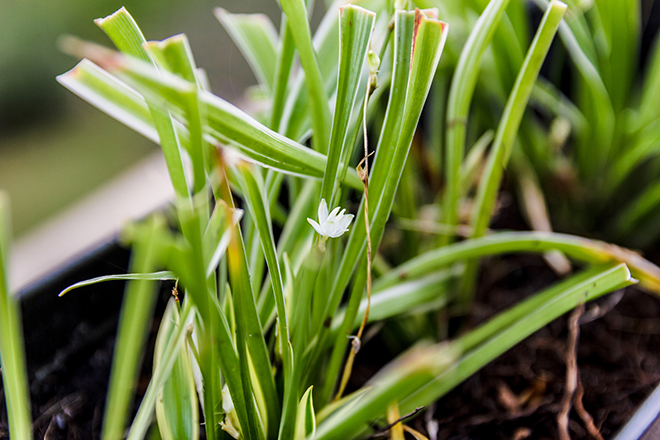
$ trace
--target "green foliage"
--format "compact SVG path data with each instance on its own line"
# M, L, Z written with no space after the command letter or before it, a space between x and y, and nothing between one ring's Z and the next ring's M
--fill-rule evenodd
M235 15L220 9L215 14L248 60L260 84L265 112L251 116L210 92L184 35L147 43L126 9L98 21L120 52L69 38L65 50L86 58L57 81L107 114L162 146L176 195L174 226L157 217L133 228L132 274L103 277L75 284L65 291L108 280L128 279L104 424L103 438L144 438L154 418L162 438L198 438L198 419L203 419L206 438L289 439L344 439L365 437L394 401L404 413L437 399L524 338L577 305L637 282L652 294L660 294L660 269L634 252L598 241L549 231L549 218L542 216L543 232L488 232L508 159L526 181L545 182L561 165L578 168L580 179L596 183L599 173L619 161L620 181L655 149L658 111L644 94L639 112L630 117L624 110L634 88L632 73L617 64L629 59L638 31L627 9L627 29L614 29L613 18L625 12L598 0L599 19L573 15L561 21L567 6L559 1L543 4L546 13L532 41L528 41L526 17L519 1L437 3L444 23L431 1L417 3L424 11L397 2L398 10L379 0L364 0L357 6L331 5L313 38L306 4L301 0L284 0L280 35L262 15ZM421 342L393 361L353 395L333 400L348 349L358 356L362 340L350 336L365 318L367 323L428 314L458 302L469 307L478 258L519 252L573 259L586 268L449 341ZM176 279L182 302L170 300L159 331L152 378L130 429L127 414L156 295L156 281ZM580 76L579 100L563 96L551 79L538 75L558 29ZM338 213L316 212L322 201L353 209L360 200L347 238L315 233L306 220L330 223ZM433 135L446 153L443 192L438 165L417 130L429 95ZM645 217L660 200L656 187L628 212L622 211L622 230ZM420 221L424 200L443 201L438 222ZM368 177L353 170L364 150L376 150ZM528 101L556 119L547 130L527 108ZM374 251L372 297L367 299L367 242ZM573 161L565 157L566 124L575 131ZM404 241L391 229L391 217L410 226ZM380 53L380 67L372 65L365 66L367 54ZM471 202L472 217L463 221L460 207ZM651 78L643 85L650 94L660 89ZM622 142L637 139L637 149L623 149ZM608 142L596 151L589 136ZM439 240L421 240L427 232L439 233ZM597 28L600 40L594 43L588 33ZM457 232L469 238L453 244ZM367 82L380 85L373 96ZM651 71L660 68L656 53ZM238 197L247 213L235 208ZM540 191L534 201L545 207ZM294 75L297 54L301 70ZM359 142L361 129L368 145Z
M23 440L32 439L32 430L31 409L29 395L19 300L9 290L9 258L11 251L11 233L9 200L4 192L0 192L0 365L8 414L9 433L12 438Z

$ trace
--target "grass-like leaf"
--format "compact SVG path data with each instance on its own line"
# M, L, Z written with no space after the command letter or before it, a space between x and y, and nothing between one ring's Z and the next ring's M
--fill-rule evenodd
M283 11L287 16L294 41L300 57L300 61L305 74L305 82L310 102L310 106L314 136L312 141L316 151L325 153L328 147L331 118L328 102L328 96L326 92L311 34L310 26L307 17L307 11L304 0L283 0L280 4Z
M603 242L565 234L541 232L503 232L465 241L428 252L406 262L377 280L373 288L379 289L393 285L405 279L414 278L431 273L449 264L472 258L480 258L486 256L525 252L534 253L543 253L553 250L560 251L570 258L582 262L596 265L620 263L625 263L629 268L633 277L640 281L640 286L655 294L660 294L660 268L633 251Z
M484 234L489 224L503 172L508 162L521 121L542 64L553 40L560 22L566 10L566 5L558 1L554 0L547 9L534 39L529 49L508 100L498 127L492 147L490 151L487 164L482 176L474 205L471 222L473 237L479 237ZM476 261L467 265L465 280L461 288L461 297L459 301L465 303L470 301L474 283L474 275L476 271Z
M204 129L213 144L226 144L237 149L251 159L265 166L291 173L310 177L321 178L326 165L326 157L287 138L269 129L232 105L211 93L203 91L200 95L200 100L207 108L208 126ZM181 98L197 88L196 85L164 72L160 73L143 62L117 57L92 46L84 45L86 54L113 69L114 74L123 74L122 79L131 81L131 85L137 88L152 99L160 100L160 104L169 106L181 113L185 113L185 108ZM98 97L94 88L118 87L116 82L111 82L82 62L71 71L58 77L61 82L85 99L93 99L92 104L107 104L108 98L114 97L117 93L100 92L102 98ZM349 170L344 182L353 188L362 189L362 183L354 170ZM92 84L88 75L81 75L76 71L80 68L95 76ZM117 103L122 106L123 102L117 102L107 111L112 115L117 112ZM124 96L127 92L125 87L120 93ZM79 81L87 81L82 86Z
M427 344L420 344L384 368L366 384L367 391L351 405L349 412L339 412L325 419L317 428L315 440L340 440L354 438L364 429L366 424L386 413L387 408L392 402L404 398L431 381L451 365L458 355L454 350L446 346L431 346Z
M0 190L0 363L9 427L9 433L12 438L19 440L28 440L33 438L32 431L31 409L26 367L20 306L18 298L9 291L9 259L11 252L11 233L9 203L8 195Z
M76 283L66 288L59 293L60 297L73 290L93 285L104 282L111 281L143 280L149 280L153 281L176 280L176 276L170 271L158 271L160 272L146 273L122 274L101 276Z
M278 42L277 32L269 18L262 14L232 14L221 8L216 8L214 12L216 17L221 23L250 65L260 84L272 95L274 90L275 78L275 64Z
M331 134L321 192L321 198L326 200L329 205L334 207L336 182L339 173L340 157L347 157L345 150L351 150L354 146L349 140L347 131L357 95L363 67L375 18L375 13L353 5L348 5L340 8L339 18L340 22L340 42L339 69L336 102Z
M445 173L447 185L443 207L443 222L453 227L457 222L459 197L461 192L459 175L461 164L464 158L465 142L468 114L480 70L480 62L486 48L490 42L503 14L509 4L509 0L496 0L490 2L476 23L470 35L463 48L454 73L447 101L446 118L446 150ZM451 236L446 235L441 237L441 243L445 244L451 242Z
M156 299L156 285L152 280L144 279L130 280L127 285L123 302L113 359L109 390L106 403L102 434L103 440L119 440L123 437L134 388L139 372L143 352ZM135 273L152 273L160 257L159 228L165 227L162 220L153 219L144 225L144 229L138 233L133 248L129 270Z
M501 354L548 323L580 304L593 300L607 293L624 287L634 283L627 268L623 263L615 266L594 268L551 287L493 318L477 329L452 343L452 348L463 354L450 368L400 402L401 408L403 412L412 410L418 406L429 404L442 396Z
M162 321L158 337L159 341L158 360L154 365L152 376L135 418L128 433L127 440L136 440L144 438L150 426L153 415L164 385L169 379L176 364L180 362L182 350L186 349L186 338L190 335L189 327L192 323L195 311L191 306L191 301L185 299L181 312L176 312L176 320L168 319ZM191 426L185 421L184 425L189 426L190 438L195 439L199 437L196 433L199 427ZM172 300L168 305L165 316L175 316L175 311L171 310L175 304ZM180 381L186 381L185 377L179 377L176 381L185 388L187 385ZM164 422L168 425L164 429L178 429L178 426L171 426L170 422ZM177 405L184 403L180 399L172 398L173 403ZM194 400L196 405L196 398L190 397L188 401L189 406ZM181 370L187 367L179 366L179 373L188 374ZM195 410L191 409L190 415L195 417Z
M183 165L172 119L166 111L156 105L149 103L149 109L159 137L159 141L162 148L172 183L176 193L180 197L186 197L188 192ZM110 16L96 20L97 25L103 29L120 51L146 62L152 62L143 46L145 40L137 24L126 9L122 7Z
M197 69L187 37L182 34L171 37L160 42L149 42L144 45L155 61L157 66L162 69L178 75L188 82L198 85L181 94L181 98L189 135L187 143L183 144L187 151L192 165L193 187L193 194L197 194L206 187L206 170L209 166L210 161L207 143L204 138L204 127L206 123L206 110L200 101L199 91L203 87L197 76Z
M315 413L312 393L313 387L311 385L303 395L299 404L297 416L294 440L304 440L310 438L314 438L316 427Z
M251 214L256 226L264 254L269 270L269 275L277 311L279 339L281 344L278 351L282 352L285 375L285 381L289 379L291 371L289 347L290 338L289 334L288 313L286 308L283 281L273 233L263 184L259 172L246 164L241 164L239 168L240 177L239 181L246 199Z
M199 438L199 422L197 393L190 356L184 339L175 338L177 344L182 348L175 357L169 376L163 385L156 403L156 413L158 426L163 440L195 440ZM180 336L182 329L184 335L188 335L188 323L182 320L178 308L178 304L171 298L161 323L156 343L154 358L154 372L158 369L160 364L164 359L170 341L173 337Z
M262 439L267 435L270 439L276 435L280 413L280 406L276 391L263 331L257 312L255 299L253 294L243 240L237 225L233 228L232 237L227 252L228 273L231 283L236 319L236 344L241 371L243 392L247 400L252 400L252 396L258 393L263 393L263 399L266 404L265 409L267 413L263 414L267 428L266 433L262 429L256 409L253 405L248 405L247 409L248 423L241 428L245 430L243 434L249 438ZM253 385L250 373L251 364L254 369L257 381Z
M400 32L412 32L412 47L401 46L402 54L395 49L395 61L392 90L405 91L405 102L400 121L392 123L399 127L398 132L389 134L395 146L391 153L391 163L379 162L377 157L374 163L373 179L370 188L371 211L371 239L373 249L378 247L393 205L395 193L398 186L422 109L429 91L446 40L447 24L431 17L417 9L413 14L397 10L395 17L395 41L399 42L396 26L401 26ZM338 273L335 277L326 316L331 319L350 275L354 269L359 256L363 254L366 246L364 199L350 235L348 244ZM354 321L361 301L366 280L366 260L364 259L358 269L358 273L338 338L334 347L329 367L329 377L334 377L340 365L347 342L343 336ZM328 396L333 388L333 384L324 384L322 396ZM408 75L399 75L396 71L405 68L409 70ZM404 76L406 87L402 90L398 87ZM397 98L394 92L390 99L390 104ZM380 142L378 149L384 147ZM408 27L412 22L412 29ZM376 172L380 173L378 179Z

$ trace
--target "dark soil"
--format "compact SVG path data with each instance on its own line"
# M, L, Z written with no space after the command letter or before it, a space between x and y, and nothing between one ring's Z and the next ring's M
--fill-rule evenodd
M74 265L64 273L23 294L22 308L33 417L34 437L40 439L57 440L100 439L101 423L109 379L116 330L124 285L120 282L103 283L70 293L61 298L56 297L60 290L78 281L109 273L125 273L128 265L129 251L113 245ZM0 440L8 439L7 415L0 380ZM164 285L156 313L162 313L171 286ZM147 352L141 377L149 378L151 354ZM154 322L148 346L153 348L158 320ZM146 381L140 381L136 395L141 396L146 388Z
M429 436L438 440L541 439L558 439L556 416L560 411L565 382L567 330L567 315L552 322L507 352L438 401L434 408L428 408L409 424L416 429L428 434L437 426L436 436ZM624 292L617 292L588 304L581 324L577 360L584 391L583 403L605 438L612 438L630 418L635 410L660 382L660 306L660 299L634 288L629 288ZM480 282L479 293L471 318L477 325L558 279L539 256L526 255L486 260ZM359 387L382 366L384 343L377 338L365 345L356 359L352 387ZM591 439L575 410L570 415L571 440ZM594 315L604 314L590 322Z
M565 384L567 328L567 316L556 320L515 347L450 393L437 404L435 415L439 424L438 439L558 439L556 417L560 409ZM616 293L588 305L584 320L588 320L589 310L613 308L601 318L581 325L578 350L578 367L585 392L583 402L604 438L612 438L632 415L637 407L660 381L660 325L657 320L660 313L660 300L634 288L626 290L618 305ZM474 313L475 321L482 321L504 306L508 306L522 292L498 290L502 283L508 283L509 276L496 283L487 305L483 304ZM572 411L570 425L572 439L590 439L582 420ZM512 404L511 399L532 392L533 398L521 405ZM518 269L529 274L539 268Z

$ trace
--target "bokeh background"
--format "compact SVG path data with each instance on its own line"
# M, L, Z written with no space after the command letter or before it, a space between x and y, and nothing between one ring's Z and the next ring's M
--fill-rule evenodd
M78 60L62 53L57 47L58 36L69 34L110 46L111 42L92 21L125 6L134 17L149 40L162 39L178 33L187 33L198 65L207 69L213 92L239 106L245 89L256 82L247 64L213 14L213 8L220 6L232 12L264 12L279 26L280 11L276 0L158 0L0 0L0 189L7 190L11 198L14 234L19 237L129 167L142 157L156 151L158 147L71 94L56 82L55 77L75 66Z

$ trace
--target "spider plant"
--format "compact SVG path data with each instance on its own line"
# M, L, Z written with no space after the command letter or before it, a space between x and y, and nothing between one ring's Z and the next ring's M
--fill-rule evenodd
M660 192L658 184L658 114L655 102L658 92L660 49L656 37L645 60L641 60L642 36L650 15L640 0L612 1L598 0L591 2L567 1L565 19L559 26L558 39L548 60L544 74L535 84L530 97L534 112L525 112L518 136L507 148L512 151L511 165L514 187L533 229L550 230L550 219L559 229L594 236L627 245L646 249L656 243L660 232L656 219L660 208ZM477 140L490 130L498 130L497 122L507 104L507 95L517 79L516 72L522 66L533 15L523 11L523 1L476 1L446 8L447 20L471 31L457 37L457 60L440 71L433 94L443 111L435 111L428 117L444 121L434 133L437 154L444 150L444 172L446 190L439 219L450 230L459 223L474 226L473 236L483 234L485 216L479 215L485 190L479 189L472 215L459 219L459 207L469 199L472 183L460 180L461 174L470 171L463 165L466 152L477 163L484 159L484 147ZM545 10L550 2L546 0L533 0L532 9ZM445 233L439 241L446 245L453 238ZM420 2L427 6L436 3L430 0ZM497 132L492 142L494 148L498 143ZM472 27L477 15L480 26Z
M215 13L252 66L268 109L252 116L210 92L205 72L197 67L185 34L149 43L125 8L96 22L117 47L116 51L70 38L63 41L64 50L85 57L75 68L57 78L66 88L161 146L176 195L172 216L157 215L126 230L126 237L134 246L129 272L81 282L61 293L113 279L129 279L121 314L102 432L102 439L143 439L155 423L162 439L198 438L201 420L207 438L288 439L343 439L366 437L396 406L404 413L432 403L493 359L547 323L580 304L636 282L651 293L660 294L660 269L632 252L593 240L547 232L485 234L502 174L543 62L566 9L558 0L550 3L527 51L502 115L479 187L471 239L428 250L414 247L415 257L402 264L379 251L387 236L386 226L393 211L407 212L397 198L415 181L408 169L420 118L442 56L449 29L435 9L370 0L354 5L332 4L312 38L307 4L299 0L283 0L280 33L263 15L236 15L220 9ZM446 287L467 278L475 260L491 254L561 251L584 268L451 341L420 341L385 367L362 388L343 395L354 359L358 361L364 327L370 323L443 307L460 296ZM158 333L152 378L133 419L129 413L159 280L176 284ZM460 57L473 57L460 69L471 74L456 100L469 102L476 80L469 68L478 62L508 2L493 0L477 21ZM467 157L453 178L467 180ZM448 205L458 203L448 195Z

